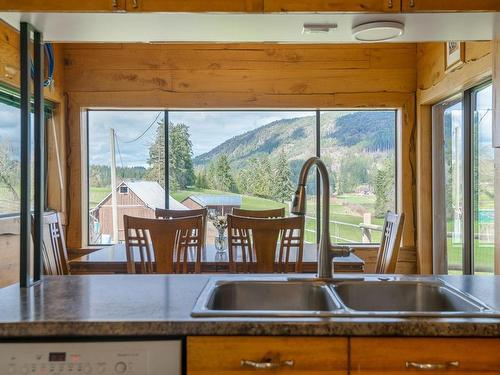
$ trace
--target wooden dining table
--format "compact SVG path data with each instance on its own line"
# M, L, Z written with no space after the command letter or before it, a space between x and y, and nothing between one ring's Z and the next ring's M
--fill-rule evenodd
M127 260L125 246L124 244L116 244L103 247L83 256L77 253L72 253L69 249L70 267L71 273L76 275L89 274L120 274L127 273ZM213 244L207 244L202 252L201 261L201 273L229 273L229 263L227 254L227 250L222 253L217 251ZM333 259L334 272L341 273L360 273L364 272L364 261L353 253L346 257L341 257ZM313 273L317 271L317 244L304 244L302 269L304 273ZM194 272L194 259L189 259L188 266L189 272ZM236 259L237 266L242 262ZM138 255L134 255L134 259L139 259Z

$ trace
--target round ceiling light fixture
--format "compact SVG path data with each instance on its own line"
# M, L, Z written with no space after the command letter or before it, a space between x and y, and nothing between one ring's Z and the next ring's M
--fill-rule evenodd
M358 25L352 28L353 35L356 39L360 41L373 42L390 40L403 35L404 31L404 24L399 22L391 21L380 21L376 22L370 22Z

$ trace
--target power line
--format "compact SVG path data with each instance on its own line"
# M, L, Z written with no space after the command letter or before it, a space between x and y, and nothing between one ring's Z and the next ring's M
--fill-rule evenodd
M151 128L157 121L160 116L163 112L164 111L162 111L158 113L158 114L148 127L137 137L134 139L127 141L122 141L122 143L126 144L135 142L144 136Z

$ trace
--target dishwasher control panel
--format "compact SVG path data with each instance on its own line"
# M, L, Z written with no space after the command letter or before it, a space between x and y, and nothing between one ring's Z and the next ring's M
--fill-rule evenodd
M107 375L111 374L134 375L181 375L182 347L180 340L162 340L160 341L122 341L82 342L6 343L0 343L0 374L5 375L56 375L81 375L92 374Z

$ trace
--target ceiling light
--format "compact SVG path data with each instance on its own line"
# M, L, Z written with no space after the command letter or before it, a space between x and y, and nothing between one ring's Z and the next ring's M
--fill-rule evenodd
M352 31L353 35L357 40L364 41L383 41L393 39L402 35L404 31L404 24L398 22L390 21L383 21L381 22L372 22L366 23L353 27Z
M302 33L305 34L326 33L327 33L331 30L337 28L337 24L333 23L304 23Z

